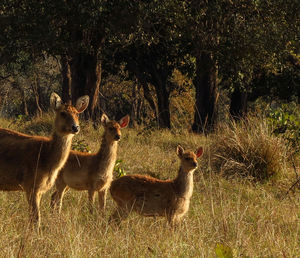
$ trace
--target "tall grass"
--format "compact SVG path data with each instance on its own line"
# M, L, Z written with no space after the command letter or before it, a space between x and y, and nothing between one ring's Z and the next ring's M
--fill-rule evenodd
M282 198L292 181L292 172L286 171L283 178L264 184L250 182L246 179L241 180L227 179L219 173L208 173L219 171L223 163L215 163L216 144L232 146L234 151L225 146L222 155L227 151L237 157L239 150L247 157L256 157L264 152L256 153L257 144L266 145L259 140L264 136L264 125L256 123L256 127L260 129L255 133L250 130L242 133L240 127L247 126L245 125L232 125L207 138L184 131L178 134L167 131L152 131L144 135L144 130L124 129L119 149L118 158L122 159L127 173L149 173L161 178L172 178L176 175L179 163L175 153L175 147L179 143L188 149L195 149L199 146L203 145L207 156L200 161L199 169L195 173L195 186L189 211L180 226L174 230L169 227L164 218L146 218L133 214L118 227L108 225L108 218L115 206L108 195L108 208L104 213L96 212L92 215L89 214L87 204L87 193L70 190L65 196L61 215L52 212L49 206L52 190L44 195L41 204L41 234L28 230L28 205L22 192L0 192L0 257L15 257L20 251L21 257L216 257L216 245L221 244L229 247L236 257L298 257L300 253L300 195L298 190L288 198ZM96 130L89 124L82 123L82 129L75 139L84 139L92 151L96 151L100 142L102 129ZM231 140L227 139L222 143L222 131L226 136L235 126L239 129ZM274 148L280 156L274 156L280 160L285 154L280 151L281 143L279 139ZM23 132L29 124L16 128ZM255 136L258 140L251 142L250 138ZM276 139L268 140L272 145ZM262 150L269 150L266 146Z
M210 137L211 141L210 149L212 157L211 163L213 171L218 172L226 176L238 176L251 178L257 180L265 180L274 176L278 176L286 171L286 156L287 148L283 140L279 137L274 136L265 119L252 116L237 122L233 120L228 123L220 125L216 133Z

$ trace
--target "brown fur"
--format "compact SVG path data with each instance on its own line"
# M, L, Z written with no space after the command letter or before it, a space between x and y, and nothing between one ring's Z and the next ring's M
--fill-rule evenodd
M166 216L169 223L173 225L174 223L179 222L183 215L188 211L190 200L193 190L193 173L197 166L197 157L202 156L203 149L199 147L197 154L190 151L184 151L181 146L177 146L177 154L181 161L180 168L177 177L173 180L160 180L149 176L139 175L130 175L121 177L113 181L110 189L111 195L117 205L117 210L111 215L111 220L118 221L127 217L130 212L134 211L144 216Z
M118 140L121 138L121 130L119 129L126 127L129 121L129 116L126 116L121 119L119 123L114 121L109 121L108 117L104 114L101 118L102 123L105 129L102 138L102 142L99 151L96 153L92 154L75 151L71 151L67 162L56 181L56 192L53 193L51 200L51 207L57 207L61 210L62 199L65 192L70 188L77 190L87 190L90 204L90 210L92 210L96 192L98 192L99 204L99 209L104 209L106 204L106 199L107 191L110 186L112 180L114 167L117 155Z
M71 106L66 104L60 104L60 99L58 95L52 93L51 97L52 105L56 107L55 129L50 139L45 137L36 136L32 136L6 129L0 129L0 190L5 191L25 191L28 202L30 207L31 221L39 224L39 205L42 194L49 190L53 184L59 171L66 161L69 153L72 139L75 133L78 133L79 128L78 121L78 110Z

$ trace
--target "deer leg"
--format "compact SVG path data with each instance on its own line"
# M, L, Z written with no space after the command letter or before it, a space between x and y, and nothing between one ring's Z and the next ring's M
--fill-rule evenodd
M107 190L108 189L104 189L106 190L98 191L99 207L100 210L104 210L106 206Z
M95 196L96 191L93 189L89 189L88 191L89 207L90 213L93 213L94 206Z
M125 208L117 207L116 209L111 215L109 219L109 223L113 223L119 225L120 225L121 221L127 218L129 214L129 211Z
M64 195L68 190L69 189L66 184L61 184L56 186L57 189L56 190L52 195L51 198L51 208L56 209L58 209L59 214L61 211L62 204L62 200Z
M175 215L173 215L169 217L168 220L170 226L175 229L176 228L180 225L181 216Z
M175 211L172 210L170 211L165 215L167 215L167 219L170 226L173 227L178 223L178 217L175 212Z
M42 194L40 192L36 191L32 192L26 192L27 199L29 204L30 222L30 224L34 224L35 225L39 228L40 224L40 209L39 211L40 202Z

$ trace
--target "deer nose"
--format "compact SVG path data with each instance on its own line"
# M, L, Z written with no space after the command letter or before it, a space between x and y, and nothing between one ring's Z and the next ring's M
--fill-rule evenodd
M80 126L78 125L72 125L72 132L74 133L78 133L80 129Z
M115 138L115 140L120 140L121 136L122 135L116 135Z

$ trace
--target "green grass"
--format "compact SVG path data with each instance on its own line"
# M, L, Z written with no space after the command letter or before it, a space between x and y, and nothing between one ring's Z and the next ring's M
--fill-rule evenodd
M127 174L135 173L152 174L159 178L174 178L178 169L179 163L174 149L179 143L185 148L195 150L199 146L204 146L207 155L200 161L200 167L195 173L195 184L190 209L180 225L174 230L169 227L164 218L146 218L133 214L118 227L108 224L108 217L115 207L109 195L107 210L103 213L89 214L87 204L87 193L70 190L65 196L61 215L52 212L49 206L52 189L43 196L41 206L41 234L28 230L28 207L23 192L0 192L0 257L14 257L21 251L22 257L216 257L215 251L218 243L230 247L235 257L300 257L300 201L299 188L285 198L285 193L294 180L294 172L287 166L280 178L262 183L249 181L245 178L225 178L219 173L210 173L207 167L217 169L212 162L213 149L210 144L214 139L183 132L177 134L166 131L155 131L146 133L142 130L124 129L117 157L123 161ZM75 139L84 139L92 151L96 151L101 140L102 128L96 130L89 124L82 123L82 131ZM18 129L24 132L29 123ZM0 121L0 126L5 126L4 122Z

